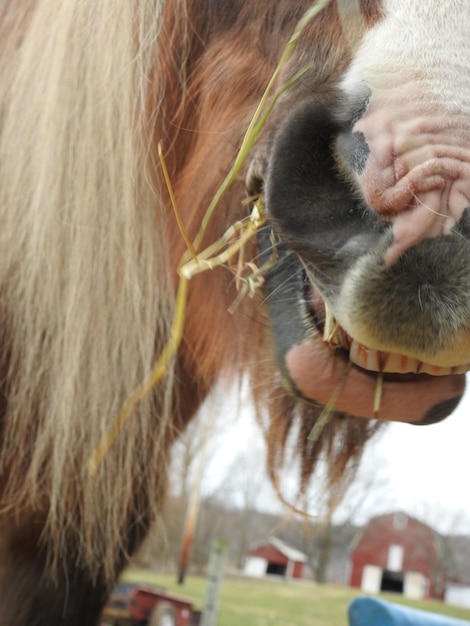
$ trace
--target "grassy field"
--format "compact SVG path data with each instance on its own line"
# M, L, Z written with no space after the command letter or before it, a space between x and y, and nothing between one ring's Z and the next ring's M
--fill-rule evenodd
M361 595L360 591L344 587L328 585L318 585L308 582L289 582L225 577L222 587L220 600L218 626L347 626L347 607L354 598ZM188 577L183 587L177 584L175 576L167 576L139 570L128 570L124 578L130 581L160 586L168 590L194 600L195 608L202 609L206 584L204 578ZM409 601L396 594L380 594L381 599L404 604L424 610L470 620L470 610L454 607L435 601Z

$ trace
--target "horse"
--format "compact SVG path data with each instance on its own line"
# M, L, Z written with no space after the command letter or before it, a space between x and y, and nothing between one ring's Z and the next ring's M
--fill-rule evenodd
M276 482L295 436L302 491L320 459L327 460L332 487L352 470L377 428L391 420L427 425L448 417L462 397L470 361L470 257L468 253L470 180L470 81L468 77L470 14L466 0L331 0L309 20L313 0L154 0L98 2L94 0L4 0L0 5L0 317L1 321L0 516L0 621L10 626L95 625L119 573L142 542L163 507L170 448L220 378L248 380L267 439L269 473ZM177 294L188 246L173 211L175 207L189 243L198 240L196 256L237 224L245 224L262 200L265 221L245 244L239 259L190 278L182 317ZM266 112L253 146L202 230L205 212L233 164L261 101ZM116 419L168 346L172 347L160 381L141 395L117 430ZM112 431L113 439L91 473L90 460ZM177 315L184 318L180 340L172 340ZM236 285L254 286L249 297L240 297Z

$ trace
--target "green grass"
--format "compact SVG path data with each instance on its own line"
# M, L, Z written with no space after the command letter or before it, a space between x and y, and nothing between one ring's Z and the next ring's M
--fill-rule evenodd
M318 585L308 582L280 582L276 581L225 577L222 585L217 626L347 626L347 607L354 598L363 594L358 590L332 585ZM156 585L193 600L196 608L202 609L206 585L205 579L196 577L188 577L182 586L177 585L175 576L162 575L142 570L128 570L122 579L143 584ZM412 601L395 594L379 594L382 599L463 619L470 620L470 610L454 607L435 601Z

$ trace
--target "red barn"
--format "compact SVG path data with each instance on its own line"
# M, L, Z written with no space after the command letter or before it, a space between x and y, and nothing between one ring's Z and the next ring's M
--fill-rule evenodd
M351 551L350 558L349 585L371 593L382 591L392 591L416 598L442 598L445 585L439 536L431 527L402 512L395 512L373 518L358 537Z
M304 565L307 560L306 555L299 551L289 546L279 539L271 536L266 543L259 545L248 552L245 563L244 571L246 575L255 576L276 575L288 578L302 578L304 574Z

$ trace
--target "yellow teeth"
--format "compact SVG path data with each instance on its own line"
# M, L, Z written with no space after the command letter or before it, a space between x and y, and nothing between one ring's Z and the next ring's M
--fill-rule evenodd
M470 370L470 363L453 367L442 367L423 362L414 358L399 354L375 350L353 339L336 321L328 304L325 302L325 321L323 339L331 349L341 348L348 352L350 361L356 365L366 370L377 372L403 374L429 374L435 376L444 376L454 374L463 374Z

